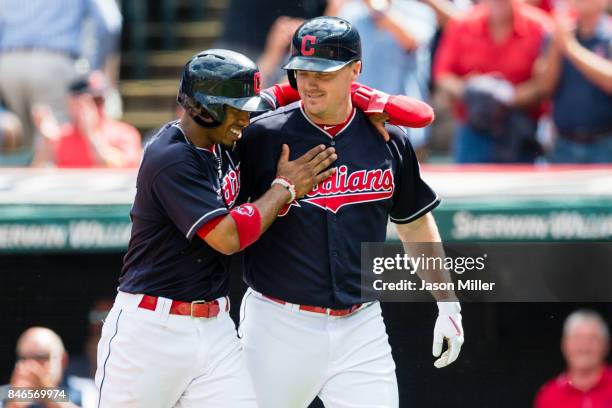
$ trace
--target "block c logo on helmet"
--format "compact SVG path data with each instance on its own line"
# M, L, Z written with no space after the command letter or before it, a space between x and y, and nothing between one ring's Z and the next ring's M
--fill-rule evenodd
M315 50L313 46L316 42L316 37L311 35L306 35L302 38L301 49L301 54L304 56L310 56L314 54Z

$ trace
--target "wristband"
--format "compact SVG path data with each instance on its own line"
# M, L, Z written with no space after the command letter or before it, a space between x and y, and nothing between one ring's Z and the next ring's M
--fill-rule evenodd
M289 191L290 195L290 197L287 203L291 203L295 200L297 195L295 185L288 179L282 176L277 176L270 185L278 184L284 187Z
M252 204L243 204L231 210L229 214L235 222L240 244L240 250L242 250L257 240L261 234L261 216L256 206Z

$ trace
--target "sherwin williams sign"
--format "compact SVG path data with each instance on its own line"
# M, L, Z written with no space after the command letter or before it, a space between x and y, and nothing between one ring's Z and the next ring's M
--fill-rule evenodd
M447 170L431 167L424 170L424 177L442 198L442 203L434 212L444 241L612 241L612 168L575 168L529 171L522 167L518 170L481 167L476 169L472 166L463 173L457 166ZM135 192L136 171L97 170L1 169L0 174L0 253L94 251L126 251L131 227L129 213ZM391 223L388 228L388 240L396 240L395 228Z

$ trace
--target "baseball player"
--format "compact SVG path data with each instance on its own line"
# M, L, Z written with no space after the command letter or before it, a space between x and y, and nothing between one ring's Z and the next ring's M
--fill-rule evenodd
M350 97L351 85L361 70L360 35L347 21L332 17L320 17L305 22L295 33L292 42L292 57L285 67L291 84L300 92L301 101L256 118L245 132L241 144L241 197L253 201L266 192L275 176L275 159L284 144L296 156L320 144L335 148L338 155L335 174L315 186L307 195L285 207L277 220L259 240L245 250L245 279L250 287L243 298L239 331L259 405L266 408L304 408L318 395L327 407L342 408L397 407L399 403L395 369L379 302L362 294L360 263L361 242L385 242L388 217L396 224L398 234L404 242L440 242L440 237L431 212L439 203L438 197L420 177L418 162L405 134L397 127L388 125L389 143L380 138L362 111L354 109ZM433 365L442 368L457 359L463 339L460 306L453 292L435 292L439 310L434 330L433 355L441 357ZM449 281L448 272L434 276L438 281ZM444 339L448 340L448 349L440 356Z
M243 364L234 324L229 316L227 256L252 244L273 222L282 206L301 196L334 172L328 168L336 158L333 148L318 144L294 161L287 161L290 153L288 146L282 148L271 186L253 203L234 206L238 188L238 164L233 161L230 150L249 122L249 113L265 111L268 105L259 96L259 73L254 63L243 55L227 50L207 50L193 57L185 66L177 99L186 111L180 120L165 125L146 147L137 178L137 192L131 212L133 226L115 303L104 324L98 350L98 368L95 379L99 390L98 408L204 407L233 408L257 406L249 376Z

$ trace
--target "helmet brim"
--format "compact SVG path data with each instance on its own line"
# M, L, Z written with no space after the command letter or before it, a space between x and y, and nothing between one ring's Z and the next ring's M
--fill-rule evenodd
M282 68L286 70L297 70L319 72L334 72L341 69L353 61L339 61L314 57L295 56Z
M265 100L259 96L255 96L251 97L243 98L228 99L225 104L234 108L242 111L255 112L263 112L271 110L273 107Z
M274 108L264 99L259 96L246 97L242 98L231 98L216 96L212 96L201 94L197 94L195 98L204 108L211 105L215 105L219 106L224 105L230 106L238 110L250 112L265 112Z

